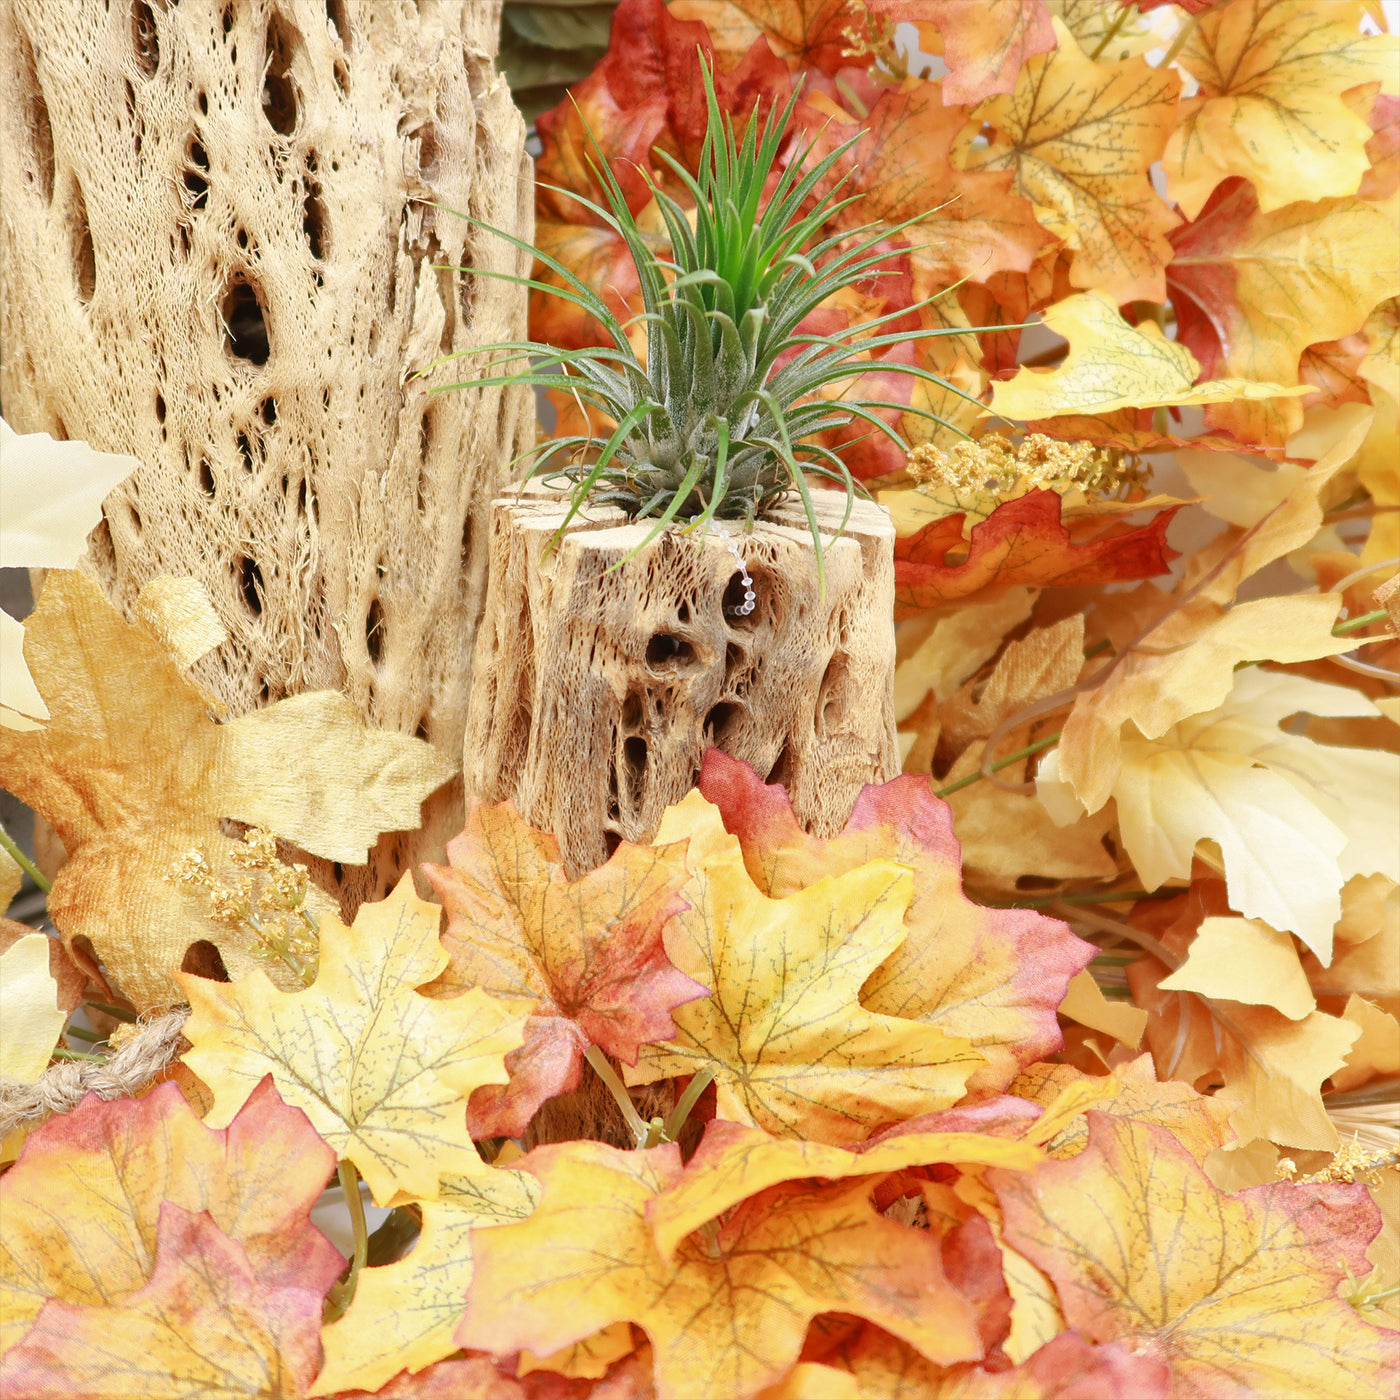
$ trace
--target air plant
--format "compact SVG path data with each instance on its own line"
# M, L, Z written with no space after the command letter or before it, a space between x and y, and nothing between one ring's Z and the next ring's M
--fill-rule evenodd
M644 363L627 338L627 329L596 292L555 259L497 228L470 221L533 255L565 285L492 273L579 305L599 323L610 344L566 350L531 341L498 343L465 353L501 355L488 370L529 356L529 369L491 374L442 389L523 383L566 391L613 421L612 431L552 437L521 454L536 459L529 474L569 483L569 508L551 547L585 504L619 506L633 519L656 521L639 550L674 522L702 532L715 520L753 521L790 493L799 495L813 536L819 578L825 590L821 535L806 475L828 478L846 490L845 528L858 487L840 456L814 438L859 418L907 450L908 444L876 411L891 408L943 421L928 410L864 396L835 401L819 396L823 387L871 370L911 375L968 397L924 367L865 356L913 339L967 332L934 328L874 334L929 302L898 309L831 336L801 333L799 325L823 301L860 280L882 275L877 266L890 255L886 240L915 222L874 224L821 238L822 226L860 197L841 194L850 172L821 187L860 133L813 161L814 140L794 154L765 198L765 186L783 145L801 90L760 122L756 110L741 139L719 108L710 67L700 55L709 124L695 176L662 149L654 150L695 199L694 219L643 170L670 237L670 257L658 253L644 237L591 131L589 164L607 200L607 209L579 194L549 186L590 210L623 238L638 272L646 333Z

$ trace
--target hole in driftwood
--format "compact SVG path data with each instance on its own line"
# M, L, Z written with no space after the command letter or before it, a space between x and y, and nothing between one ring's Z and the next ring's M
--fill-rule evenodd
M223 300L222 313L227 330L226 349L230 355L258 366L267 363L270 353L268 331L263 308L258 292L246 278L236 277L229 285Z
M724 616L730 627L739 630L748 630L756 626L759 619L759 611L757 605L745 614L738 611L746 605L748 588L752 588L758 601L759 585L756 577L750 582L746 582L743 572L735 571L726 586L722 602Z
M16 27L17 48L19 53L20 83L24 93L23 117L31 149L32 167L25 175L36 185L46 204L51 202L53 193L54 153L51 124L47 107L38 78L36 60L27 36Z
M790 744L785 742L765 780L767 783L780 785L790 792L795 766Z
M209 169L207 153L198 139L192 136L187 144L186 153L187 165L182 176L182 182L185 189L191 197L191 207L195 209L204 208L207 202Z
M671 633L656 633L649 639L646 650L646 663L653 668L669 667L674 669L683 667L694 660L694 649L688 641Z
M154 15L149 4L142 0L132 0L131 11L131 34L137 69L146 79L153 76L159 64L159 43Z
M321 196L321 188L318 183L308 178L307 189L302 208L302 225L308 248L313 258L320 260L324 258L327 245L326 229L327 221L327 211Z
M82 189L75 180L70 208L71 246L74 278L79 300L85 305L90 302L95 291L96 272L94 248Z
M239 556L235 561L241 597L250 614L256 617L262 613L265 590L264 580L259 566L255 560L249 556Z
M204 495L211 499L215 496L215 484L211 465L207 458L201 457L198 468L198 479L200 489Z
M296 128L299 116L299 107L296 90L290 75L292 57L300 43L300 35L279 16L274 16L267 30L266 46L268 55L261 100L264 114L270 126L281 135L291 135Z
M633 735L624 740L622 748L621 778L628 804L634 812L640 807L645 783L648 748L646 740L639 736Z
M348 52L350 41L350 29L346 12L344 0L327 0L326 7L327 15L343 48Z
M730 702L720 702L712 707L705 717L703 729L707 746L722 747L732 725L741 712L739 706Z
M377 666L382 654L385 622L382 604L379 598L375 597L371 602L366 617L366 645L371 663Z

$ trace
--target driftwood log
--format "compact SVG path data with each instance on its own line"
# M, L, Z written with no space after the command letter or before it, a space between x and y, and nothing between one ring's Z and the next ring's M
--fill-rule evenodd
M707 746L720 747L789 791L799 820L815 834L832 835L845 823L863 784L893 778L899 768L893 706L893 526L880 506L857 501L845 533L836 540L845 498L827 491L816 495L825 544L826 592L820 595L813 543L800 505L787 505L748 534L731 524L728 537L665 534L621 565L650 529L608 508L577 518L553 553L546 550L565 513L558 494L529 490L493 502L487 608L478 635L464 757L467 788L491 803L510 799L531 823L556 835L566 867L575 875L602 864L619 840L644 841L653 836L664 810L692 787ZM752 581L754 608L744 615L745 573Z
M472 377L471 360L415 379L441 356L525 333L524 289L464 268L528 274L529 256L433 206L439 203L531 239L534 197L523 123L495 67L500 0L453 0L421 5L374 0L3 0L0 11L0 395L10 425L137 456L144 466L109 496L85 565L129 617L141 586L158 574L191 575L202 581L231 638L195 666L193 677L238 715L304 690L342 689L371 726L422 736L456 757L464 734L474 631L485 601L487 514L506 463L534 438L534 403L526 387L494 387L430 397L429 385ZM445 788L429 800L423 836L386 836L369 869L321 873L351 903L377 894L461 827L461 789Z

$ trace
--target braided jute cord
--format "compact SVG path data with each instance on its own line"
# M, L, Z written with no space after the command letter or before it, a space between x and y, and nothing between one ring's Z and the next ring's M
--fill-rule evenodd
M50 1065L35 1083L23 1083L0 1077L0 1141L16 1129L54 1114L72 1111L90 1091L105 1100L135 1095L168 1067L178 1053L182 1029L190 1010L185 1006L142 1023L136 1033L102 1062L61 1061Z

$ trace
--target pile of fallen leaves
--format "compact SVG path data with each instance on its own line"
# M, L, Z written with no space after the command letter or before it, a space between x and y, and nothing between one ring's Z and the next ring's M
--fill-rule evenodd
M806 330L828 334L897 311L951 333L906 349L946 385L899 376L878 387L913 456L858 426L830 439L897 522L898 711L905 775L865 793L839 836L806 835L782 790L717 751L655 836L576 881L512 808L474 805L442 863L344 920L299 858L361 863L382 831L406 829L455 765L422 741L367 731L340 695L303 695L231 721L188 674L224 631L192 580L153 579L126 621L74 565L104 494L134 463L7 433L0 563L51 570L25 627L0 617L0 779L55 828L68 854L48 903L60 940L0 920L0 1163L0 1397L354 1396L569 1400L909 1397L1389 1397L1400 1383L1400 602L1400 297L1397 48L1378 5L1297 0L622 0L600 66L542 119L538 243L632 315L640 303L621 238L566 195L596 191L585 124L655 238L666 233L637 170L658 146L694 169L705 129L697 44L716 58L719 98L737 122L801 82L800 124L820 152L857 131L847 221L891 224L884 274L818 310ZM101 1080L152 1018L188 1004L184 1051L139 1097ZM533 335L585 346L594 332L576 306L536 296ZM15 1108L86 1075L100 1092L65 1113ZM932 408L973 440L939 429L909 408ZM0 854L0 896L19 884Z

